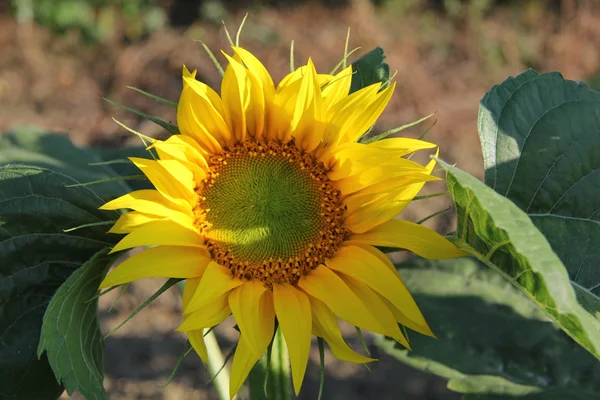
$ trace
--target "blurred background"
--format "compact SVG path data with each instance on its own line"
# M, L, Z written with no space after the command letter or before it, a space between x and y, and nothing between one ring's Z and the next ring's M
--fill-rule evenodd
M493 85L530 67L540 72L559 70L568 79L585 81L594 88L600 89L600 0L589 0L243 0L0 0L0 132L25 123L68 135L78 145L113 146L140 144L111 120L113 116L142 133L156 137L166 137L160 127L106 103L101 97L106 97L168 121L175 121L174 110L124 87L133 86L177 102L181 86L181 65L198 70L198 78L218 90L221 79L198 41L204 41L215 53L228 47L222 20L233 34L247 11L249 15L240 42L261 59L277 81L289 71L289 42L294 39L296 64L304 63L311 55L319 71L328 72L342 57L347 28L351 27L350 48L359 47L358 56L378 45L384 47L391 70L397 70L397 92L375 129L380 131L399 126L436 112L430 120L403 133L415 138L437 119L426 139L441 145L441 157L478 177L484 176L477 129L478 102ZM207 380L211 379L195 353L185 358L172 382L164 389L158 387L165 383L184 345L185 337L173 331L180 322L180 294L170 289L106 341L106 385L109 399L213 399L217 397ZM410 369L376 350L369 335L366 339L374 355L381 359L370 368L338 362L326 353L327 374L323 399L363 399L456 400L461 396L446 389L443 380ZM162 280L148 280L131 285L117 301L116 291L101 298L102 329L107 333L161 286ZM417 202L402 217L415 221L451 205L446 197ZM314 350L300 399L316 399L319 375L319 356ZM452 209L426 223L444 234L454 229ZM227 322L218 329L218 338L227 353L238 336ZM360 346L351 328L344 326L350 344ZM430 185L424 193L443 191L443 185Z

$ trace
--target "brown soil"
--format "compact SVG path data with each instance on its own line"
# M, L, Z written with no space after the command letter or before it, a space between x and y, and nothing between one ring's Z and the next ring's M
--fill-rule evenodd
M399 126L436 111L437 124L426 138L441 145L441 158L481 178L483 173L476 123L479 100L492 85L533 65L539 71L560 70L568 79L581 80L600 72L600 8L597 1L585 1L577 8L574 1L566 1L560 17L534 6L523 6L519 11L501 9L482 19L448 19L427 10L404 15L390 5L384 9L373 8L368 1L354 0L348 9L328 10L309 5L291 10L259 10L251 12L241 43L260 57L277 80L288 71L289 42L294 39L297 64L302 63L311 55L319 70L328 71L341 57L347 28L351 27L351 45L367 50L379 45L385 49L390 66L398 71L396 94L377 126L378 131ZM112 42L90 47L83 46L75 34L56 38L38 26L18 25L12 18L0 17L0 132L21 124L35 125L67 134L79 145L135 143L135 139L112 121L113 116L142 133L152 136L165 136L161 128L106 103L101 95L167 120L175 120L173 110L124 87L128 84L176 101L181 87L180 74L182 64L198 69L199 78L218 88L219 76L196 39L200 39L216 50L226 47L227 43L221 27L205 23L194 24L184 30L167 29L156 33L142 41L128 44ZM174 332L180 321L180 301L176 290L164 294L106 341L106 385L110 399L213 399L217 396L208 382L209 377L196 355L188 355L173 382L165 389L158 388L167 378L184 342L183 336ZM459 395L449 392L441 379L415 371L381 354L380 361L372 365L370 374L364 367L337 362L329 355L324 399L372 399L447 400L458 399ZM116 295L110 294L101 299L101 315L104 332L108 331L122 320L160 286L161 280L147 280L130 286L113 308L109 309ZM404 218L414 220L449 206L449 199L437 198L416 204L406 211ZM316 398L319 371L316 350L312 357L301 399ZM452 230L454 223L451 211L426 223L442 232ZM218 329L219 339L226 348L231 347L235 336L229 323ZM240 11L226 20L231 30L235 30L244 13ZM408 129L406 136L418 136L427 126ZM443 191L443 185L431 185L427 192Z

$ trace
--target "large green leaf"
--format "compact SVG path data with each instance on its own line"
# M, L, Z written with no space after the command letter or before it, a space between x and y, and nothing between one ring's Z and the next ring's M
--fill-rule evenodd
M107 226L93 226L69 232L63 230L82 225L99 223L117 219L118 213L97 210L104 201L87 187L64 187L77 182L67 176L36 167L8 165L0 168L0 344L0 399L54 399L62 389L56 382L45 357L38 361L36 353L43 316L47 305L58 288L74 271L102 249L114 244L115 238L106 234Z
M373 84L381 81L386 87L389 83L390 75L390 69L388 64L384 61L386 57L383 50L380 46L367 53L354 62L352 64L353 73L350 91L352 93Z
M538 74L530 70L495 87L482 99L479 117L479 130L485 162L485 182L499 193L508 198L528 214L532 221L545 236L567 269L582 304L593 313L600 313L600 143L600 93L589 89L585 84L563 79L559 73Z
M440 161L441 166L447 171L448 188L456 206L458 223L456 244L502 274L509 280L519 287L539 306L570 336L598 358L600 358L600 323L579 304L563 264L553 251L545 238L537 229L526 214L510 201L497 193L469 174Z
M88 400L104 400L103 373L103 342L98 320L97 306L98 302L97 298L90 301L97 293L99 285L115 257L107 255L106 248L98 253L71 275L67 281L59 288L48 306L43 318L43 322L38 351L39 357L46 351L51 366L58 380L63 383L70 396L76 389Z
M139 175L140 171L131 164L116 164L91 166L90 163L97 163L117 159L125 159L129 156L148 157L147 151L142 147L124 147L115 149L105 148L81 148L74 145L67 136L30 127L18 127L11 131L0 135L0 165L14 164L18 163L46 168L59 172L71 177L81 183L96 181L126 175ZM149 187L147 181L132 181L113 180L92 185L93 189L103 199L113 198L128 192L133 188L144 188Z
M522 399L554 399L585 400L600 398L600 381L592 377L600 376L600 363L550 322L540 308L528 300L525 295L496 272L471 258L437 261L428 261L416 257L397 266L400 273L435 332L437 339L415 334L410 336L412 351L408 351L391 340L379 336L377 343L383 350L405 363L414 367L447 378L449 389L470 394L464 398L489 399L515 397Z

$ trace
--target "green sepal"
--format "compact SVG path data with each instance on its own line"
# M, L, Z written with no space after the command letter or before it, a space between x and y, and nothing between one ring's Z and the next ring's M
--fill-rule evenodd
M172 101L153 94L147 92L141 89L131 86L125 86L128 88L146 96L154 100L172 107L177 109L178 103Z
M111 100L107 98L102 98L111 104L130 112L131 112L160 126L167 131L172 134L180 134L179 130L177 126L170 123L144 113L138 110L124 105L115 101Z

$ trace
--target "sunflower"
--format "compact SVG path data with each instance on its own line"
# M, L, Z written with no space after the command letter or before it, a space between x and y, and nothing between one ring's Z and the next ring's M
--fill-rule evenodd
M373 361L351 349L340 334L337 317L358 327L391 337L409 349L409 344L399 325L432 337L432 331L390 260L376 246L403 248L429 259L460 257L464 253L439 234L420 225L395 218L410 202L426 182L439 179L431 175L435 161L423 166L403 157L419 150L436 148L435 144L410 138L389 138L364 145L359 139L375 122L391 98L395 84L383 89L380 82L350 94L352 67L345 68L336 75L318 74L311 60L282 79L277 87L261 62L248 51L235 45L221 84L221 96L183 67L183 88L177 109L177 123L181 134L151 143L159 159L130 158L156 189L135 191L102 205L104 210L129 209L111 228L111 233L126 234L111 252L142 246L151 246L121 263L102 282L101 289L148 277L186 278L183 296L183 322L180 327L202 359L208 359L202 333L233 314L240 336L232 363L230 389L232 396L240 389L251 369L268 347L278 323L289 351L294 389L298 394L305 374L312 334L325 340L336 358L357 364Z

